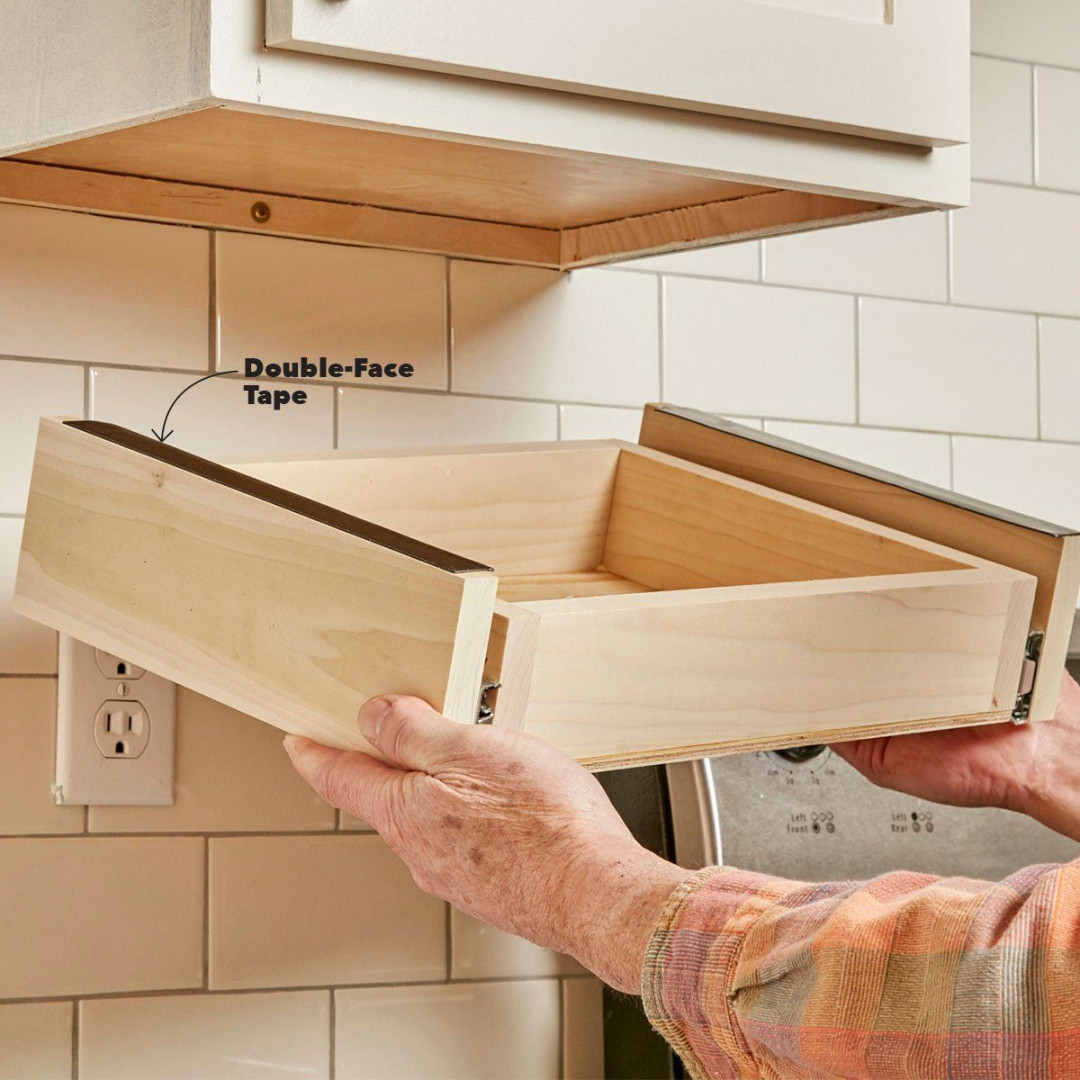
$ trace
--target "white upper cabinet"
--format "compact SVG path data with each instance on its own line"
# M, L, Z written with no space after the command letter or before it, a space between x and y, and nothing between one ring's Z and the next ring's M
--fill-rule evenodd
M426 0L112 0L108 5L62 0L37 5L0 1L0 200L206 227L561 269L962 205L969 199L967 0Z
M877 137L925 145L947 145L968 141L967 66L956 61L968 48L967 0L586 0L419 0L267 0L267 41L269 45L520 84Z

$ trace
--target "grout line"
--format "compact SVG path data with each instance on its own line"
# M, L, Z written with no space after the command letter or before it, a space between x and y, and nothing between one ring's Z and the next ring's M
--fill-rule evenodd
M658 307L657 311L658 323L658 379L659 401L665 401L665 383L666 383L664 334L665 320L665 284L664 275L660 274L657 279L657 291Z
M946 211L946 303L951 306L962 306L953 304L954 292L954 282L955 262L953 253L954 239L954 211Z
M1030 174L1032 178L1032 182L1035 186L1039 186L1039 150L1040 146L1039 131L1039 82L1036 65L1031 65L1031 113L1032 135L1032 157L1030 163Z
M556 412L556 441L562 441L563 416L562 415L563 406L560 404L555 406Z
M92 369L86 366L83 370L83 419L91 419L92 395Z
M559 1080L566 1080L566 1017L567 1005L565 980L559 979L558 993L559 1003L557 1025L557 1044L559 1051Z
M448 903L444 903L445 963L445 982L450 982L452 978L452 943L453 939L452 928L452 916L451 905Z
M208 273L209 292L208 297L208 360L207 371L211 373L216 371L218 366L217 312L217 233L214 229L209 231L208 255L209 260Z
M4 672L0 674L0 679L5 678L18 679L39 678L56 680L58 676L56 672L48 673L43 673L39 672L33 673Z
M80 1018L80 999L73 999L72 1003L71 1064L71 1072L72 1080L78 1080L80 1063L79 1058Z
M955 436L949 436L948 441L948 455L949 485L950 490L955 490L954 444L955 442Z
M448 393L453 391L453 335L451 277L451 262L450 258L445 258L444 289L445 323L446 388Z
M861 311L862 297L855 297L854 303L854 413L856 426L860 423L861 381Z
M587 975L564 976L531 974L482 978L478 977L452 980L426 979L349 983L322 985L280 985L206 990L197 986L182 988L168 988L132 991L116 991L81 994L77 1001L98 1001L172 997L197 997L222 998L231 996L354 990L372 990L399 987L427 987L514 984L534 982L555 983L564 978L587 978ZM70 995L43 995L35 997L11 997L2 999L4 1004L41 1004L73 1001Z
M997 54L971 51L971 56L986 59L1003 61L1011 63L1043 67L1076 73L1080 73L1080 67L1072 67L1065 65L1048 62L999 55Z
M328 990L329 996L329 1053L328 1072L329 1080L335 1080L336 1074L336 993L332 988Z
M89 835L90 831L90 806L86 804L83 808L82 835Z
M756 279L758 283L764 283L767 269L766 263L767 257L765 240L760 238L757 242L759 246L758 257L758 275Z
M1042 318L1036 318L1035 323L1036 347L1036 366L1035 371L1036 393L1036 438L1041 441L1043 432L1042 418L1043 414L1043 401L1042 378L1043 361L1042 338Z
M202 948L202 985L204 990L209 990L209 950L210 916L209 907L210 895L209 891L210 865L209 836L204 841L203 870L204 881L203 894L203 902L204 906L203 919Z

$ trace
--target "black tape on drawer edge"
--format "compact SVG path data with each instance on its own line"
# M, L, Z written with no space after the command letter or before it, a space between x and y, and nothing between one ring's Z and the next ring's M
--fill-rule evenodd
M492 571L490 567L436 547L285 489L251 477L196 455L114 424L98 421L71 420L63 424L241 493L255 498L450 573L458 574L477 571Z
M679 406L663 404L655 406L658 412L726 434L747 440L879 482L977 514L1057 538L1080 534L1079 529L1055 524L885 470L795 442L776 435L730 421L719 415Z

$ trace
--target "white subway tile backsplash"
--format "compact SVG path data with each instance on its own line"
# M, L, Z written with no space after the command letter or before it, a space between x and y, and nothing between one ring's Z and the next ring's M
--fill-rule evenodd
M658 273L728 279L757 280L760 274L761 254L761 241L749 241L651 256L625 261L614 268L650 271Z
M1031 65L981 57L973 57L971 69L972 125L971 139L972 175L977 179L1005 181L1027 184L1033 183L1034 154L1033 145L1033 78Z
M605 1074L603 1027L603 984L595 978L567 979L563 985L563 1080L600 1080Z
M451 979L465 979L535 977L584 974L584 969L572 958L541 947L513 934L502 931L469 916L455 909L451 909Z
M557 406L553 404L470 397L462 395L400 394L382 391L338 389L338 446L343 449L402 447L446 444L492 443L553 440L557 433Z
M642 417L642 410L597 406L575 405L561 405L560 438L565 441L588 439L620 439L637 443Z
M1080 67L1080 9L1073 0L976 0L971 6L973 51L994 56L1056 64L1076 68Z
M5 928L0 969L0 997L47 997L199 987L203 977L203 866L205 841L199 837L167 838L80 838L0 839L0 910Z
M84 368L69 365L0 360L0 458L4 462L0 474L0 513L24 513L39 419L44 415L83 417Z
M559 981L544 980L336 990L336 1063L338 1080L433 1080L549 1080L560 1075L559 1014L560 1006Z
M855 360L854 299L844 295L684 278L665 278L664 399L675 403L732 414L781 416L796 419L846 421L855 420Z
M405 865L374 835L226 838L210 840L209 988L226 989L438 980L446 976L445 908L441 902L418 891Z
M282 746L282 733L275 728L180 686L177 691L177 712L175 801L172 806L94 806L89 809L90 832L183 832L314 831L335 829L336 813L294 772Z
M379 364L412 364L412 376L373 380L381 388L445 389L447 385L445 263L442 257L224 232L216 237L218 367L242 370L245 357L259 357L266 363L326 356L329 361L350 364L359 356Z
M11 610L23 525L22 518L0 518L0 674L55 674L57 670L57 637L55 632L35 621L16 614Z
M243 387L247 382L230 377L212 378L185 393L170 413L169 426L174 432L168 443L197 454L219 456L332 449L333 441L333 388L326 385L304 384L307 400L304 404L289 404L276 411L270 406L248 404ZM120 424L149 436L151 429L159 429L172 400L193 381L190 376L100 368L91 370L91 418Z
M206 370L209 360L209 235L207 231L10 204L0 206L0 330L0 353L17 356Z
M73 1063L72 1042L73 1007L71 1002L24 1003L0 1005L0 1080L71 1080Z
M1053 443L958 436L954 438L954 490L1001 506L1073 528L1080 528L1080 446Z
M603 270L578 271L567 274L539 269L456 261L451 262L452 388L457 391L516 397L563 400L613 405L638 405L659 396L658 289L654 276Z
M50 678L0 678L0 731L5 749L0 761L0 835L79 833L83 830L83 807L55 805L52 793L54 774L56 717L56 681Z
M951 486L950 441L948 435L853 426L766 421L765 431L796 442L947 489Z
M944 214L929 212L878 221L774 238L765 241L764 280L769 283L928 300L947 300L946 220Z
M910 302L866 299L860 301L860 420L866 424L960 432L1035 437L1038 423L1036 321L1033 316Z
M1040 320L1041 407L1042 438L1080 442L1080 320L1045 318Z
M273 1080L286 1076L300 1080L325 1080L329 1075L330 994L327 990L252 994L178 995L120 1000L110 999L80 1002L79 1041L79 1080L143 1080L166 1077L170 1080Z
M1067 71L1049 68L1036 68L1038 111L1038 156L1036 176L1038 184L1048 187L1080 192L1080 71Z
M1080 315L1080 196L994 184L975 183L972 187L972 206L953 212L953 301L962 304L1061 315Z

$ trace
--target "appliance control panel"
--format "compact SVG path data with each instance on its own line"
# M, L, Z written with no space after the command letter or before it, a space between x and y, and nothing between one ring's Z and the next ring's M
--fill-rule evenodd
M945 875L997 879L1032 863L1066 861L1080 856L1079 845L1020 815L1000 810L947 807L876 787L824 745L711 759L710 766L717 797L723 862L728 865L808 881L864 878L899 868Z

